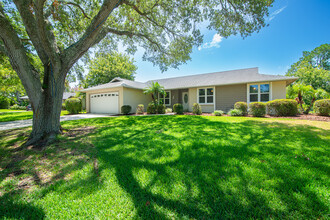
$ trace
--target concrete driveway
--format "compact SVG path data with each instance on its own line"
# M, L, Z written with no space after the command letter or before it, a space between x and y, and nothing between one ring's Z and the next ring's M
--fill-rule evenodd
M4 122L0 122L0 130L7 130L16 128L20 128L25 127L32 126L32 119L27 119L29 120L23 120ZM61 116L60 119L62 121L76 120L93 118L106 117L114 117L113 115L107 114L91 114L87 113L89 114L83 114L69 115Z

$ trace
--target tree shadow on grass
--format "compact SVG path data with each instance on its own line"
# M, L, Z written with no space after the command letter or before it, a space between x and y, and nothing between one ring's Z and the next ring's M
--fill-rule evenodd
M149 218L169 217L167 212L174 213L176 217L203 218L248 218L287 217L293 214L305 218L325 216L328 205L320 200L315 190L308 189L308 185L312 183L310 176L300 176L298 170L306 167L320 174L328 175L326 165L315 160L295 159L295 155L299 152L314 156L313 145L327 146L328 142L312 135L309 128L304 127L294 130L289 126L279 123L267 123L252 121L254 120L235 123L227 123L219 121L211 121L202 117L164 117L150 118L128 119L130 127L125 128L119 133L107 128L99 130L108 134L98 145L100 159L105 163L101 170L110 167L114 167L116 171L116 177L121 187L130 194L138 213L138 217ZM187 198L183 200L177 199L173 195L173 188L179 181L188 189L184 192L193 195L193 187L197 188L198 196ZM145 169L157 173L149 185L142 187L134 172L140 169ZM265 189L268 194L262 193L262 187L268 187L262 183L267 180L276 182L273 188ZM260 177L265 180L258 180L259 177L246 172L250 169L260 173ZM135 123L142 124L140 131L130 129ZM328 135L327 131L320 129L318 135ZM272 196L276 197L275 202L280 204L269 204ZM301 204L299 197L304 197L308 202ZM153 190L158 187L162 189L153 194ZM282 167L281 163L290 163L294 166L286 165ZM174 197L168 198L164 197L169 194ZM178 177L172 173L179 173Z
M96 132L94 128L91 129L87 128L75 130L71 130L65 134L54 144L41 149L23 145L22 144L28 136L28 128L18 129L0 133L3 138L0 142L0 144L4 143L0 149L1 156L0 165L0 218L31 219L41 219L45 218L45 214L41 206L36 206L31 203L27 202L25 198L31 193L35 193L35 189L39 188L36 198L41 198L53 191L61 189L62 184L66 186L69 181L74 189L79 190L81 195L94 191L98 186L102 184L98 176L98 167L94 167L87 177L78 181L71 181L71 174L84 168L88 164L93 164L96 159L96 149L91 143L83 141L86 134ZM28 199L32 201L35 199Z
M210 117L188 116L161 116L159 117L126 117L68 122L70 126L82 126L83 123L98 126L93 132L75 137L64 137L57 144L64 157L74 154L77 163L63 165L49 182L56 182L51 185L42 185L43 189L39 196L41 199L51 192L74 193L77 198L93 195L106 189L104 182L109 180L104 179L109 170L113 170L116 183L128 194L135 209L135 218L152 219L174 218L219 219L233 218L237 219L256 218L298 218L305 219L325 217L330 207L321 196L329 192L318 193L328 182L329 170L327 164L329 156L329 141L325 138L329 135L328 131L313 127L299 126L290 126L280 123L273 123L250 120L222 121ZM94 162L97 157L98 164L86 176L75 179L64 179L70 174L84 168L86 163ZM16 198L8 194L1 197L2 201L8 201L9 207L17 204ZM88 152L92 145L96 152ZM131 212L125 217L133 217ZM6 216L14 216L11 212ZM56 162L56 156L52 162Z

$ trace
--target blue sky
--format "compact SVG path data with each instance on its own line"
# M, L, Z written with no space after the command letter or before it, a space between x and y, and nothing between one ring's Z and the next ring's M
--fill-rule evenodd
M204 43L202 48L194 48L193 52L191 55L192 59L177 69L170 69L162 74L158 67L152 65L151 63L142 61L141 51L137 53L134 58L138 67L136 78L137 81L146 81L152 79L156 79L196 74L221 71L244 68L259 67L259 72L263 74L275 74L284 75L288 68L302 56L302 51L309 51L322 44L330 42L330 0L275 0L275 2L270 10L270 15L268 19L269 26L262 29L243 40L240 36L232 36L226 39L220 37L213 31L202 29L204 36Z

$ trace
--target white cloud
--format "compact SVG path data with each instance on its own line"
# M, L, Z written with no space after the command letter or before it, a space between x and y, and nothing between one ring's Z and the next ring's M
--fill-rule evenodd
M276 16L282 12L287 6L285 6L277 10L270 14L269 19L268 17L268 21L269 21L273 20Z
M220 42L222 41L222 37L218 34L215 34L213 37L212 41L210 42L204 43L203 45L198 47L198 50L202 50L203 49L215 47L218 48L220 47Z

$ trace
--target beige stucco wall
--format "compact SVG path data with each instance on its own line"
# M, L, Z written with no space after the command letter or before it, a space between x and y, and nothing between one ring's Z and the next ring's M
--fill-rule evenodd
M189 111L192 111L192 107L193 103L196 103L197 101L197 88L189 88L188 91L189 108Z
M234 104L239 101L243 101L246 102L247 100L247 84L237 84L239 85L234 85L218 86L215 88L216 102L216 110L221 110L226 112L229 110L234 108Z
M172 108L174 104L178 103L179 101L179 90L171 90L171 105L167 107L169 107Z
M123 104L123 87L117 87L119 88L103 89L102 89L94 91L90 91L86 92L86 112L90 112L90 96L94 94L104 93L111 92L118 92L119 98L118 112L120 112L120 108Z
M271 98L272 100L277 99L285 99L286 97L286 81L274 81L276 82L272 82L272 98Z
M143 104L146 112L147 105L152 101L151 95L146 95L142 92L144 91L139 89L123 88L123 105L130 105L132 108L131 113L135 113L136 111L136 109L139 104ZM122 106L121 104L120 108Z
M189 103L189 111L192 111L192 108L193 104L198 102L197 97L197 88L190 88L188 89ZM213 112L214 110L214 105L212 104L201 104L202 112Z

